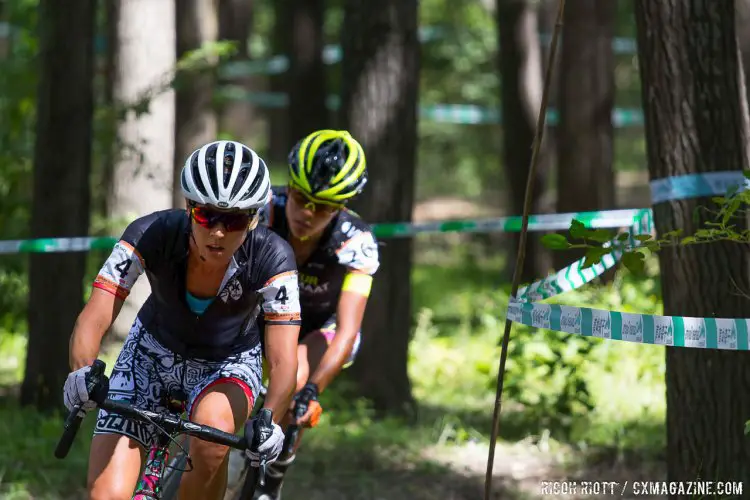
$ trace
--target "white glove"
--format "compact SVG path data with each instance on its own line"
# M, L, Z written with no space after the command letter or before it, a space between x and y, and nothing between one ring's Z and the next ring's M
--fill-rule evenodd
M96 406L95 402L89 400L89 394L87 389L86 376L91 369L91 366L85 366L69 374L65 382L63 395L64 397L64 404L69 411L72 410L74 405L78 404L82 404L82 413L79 413L79 417L85 415L85 412L92 409Z
M264 456L266 460L266 464L270 464L277 460L282 451L285 437L281 427L270 419L265 419L261 418L261 413L266 411L270 413L270 410L262 409L257 416L246 424L252 427L252 431L255 436L253 440L257 439L259 443L256 453L250 449L246 450L246 454L250 462L252 467L259 467L260 463L260 457Z

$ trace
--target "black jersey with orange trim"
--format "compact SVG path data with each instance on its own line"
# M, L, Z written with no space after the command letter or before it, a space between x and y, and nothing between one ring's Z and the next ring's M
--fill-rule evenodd
M351 270L373 275L379 267L379 256L377 243L369 225L351 210L342 209L326 228L318 246L312 253L305 263L298 266L302 320L301 336L320 328L336 311L345 275ZM280 236L287 240L289 236L289 229L286 215L287 189L284 185L272 187L273 196L271 202L260 211L261 223L267 225Z
M258 319L262 310L264 324L301 324L297 270L293 252L289 244L265 226L259 226L248 233L244 242L233 256L216 297L200 316L192 312L186 300L186 274L191 222L185 210L173 209L153 213L137 219L129 225L98 274L93 286L109 291L124 300L139 276L145 272L151 287L151 294L137 314L145 328L169 349L185 356L208 359L219 359L256 345L260 341Z

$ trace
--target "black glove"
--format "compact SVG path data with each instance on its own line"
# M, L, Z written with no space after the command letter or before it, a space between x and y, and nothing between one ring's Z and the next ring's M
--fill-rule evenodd
M319 391L318 387L315 383L309 382L293 397L295 402L294 415L296 422L301 425L305 425L311 427L315 427L318 423L323 410L318 401L318 395Z
M245 437L252 436L248 449L246 453L253 467L259 467L261 455L264 456L268 464L273 463L277 459L281 452L283 447L284 435L280 426L273 422L272 417L272 410L263 407L253 419L247 421L245 425Z

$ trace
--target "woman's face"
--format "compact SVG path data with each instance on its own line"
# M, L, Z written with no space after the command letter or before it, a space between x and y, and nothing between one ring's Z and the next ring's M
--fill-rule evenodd
M207 263L215 265L227 265L233 255L245 240L248 230L254 229L258 222L258 217L257 213L252 216L248 212L230 211L223 211L209 206L196 206L190 210L191 216L192 231L199 256Z
M304 193L293 187L288 187L288 201L286 205L286 215L291 234L298 239L305 239L317 235L323 231L343 206L341 205L331 205L323 203L317 203L310 200Z

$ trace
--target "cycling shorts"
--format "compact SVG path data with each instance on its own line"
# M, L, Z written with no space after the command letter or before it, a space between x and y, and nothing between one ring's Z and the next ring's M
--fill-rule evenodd
M259 344L248 350L231 355L220 361L212 361L182 357L169 350L156 340L142 325L137 318L127 337L111 374L108 398L128 402L138 407L157 412L165 410L166 393L180 389L187 396L186 409L190 416L194 404L207 389L221 383L234 383L242 388L248 399L248 408L252 408L260 387L262 374L261 351ZM100 409L94 434L114 433L127 436L148 449L157 435L153 425L134 421Z

